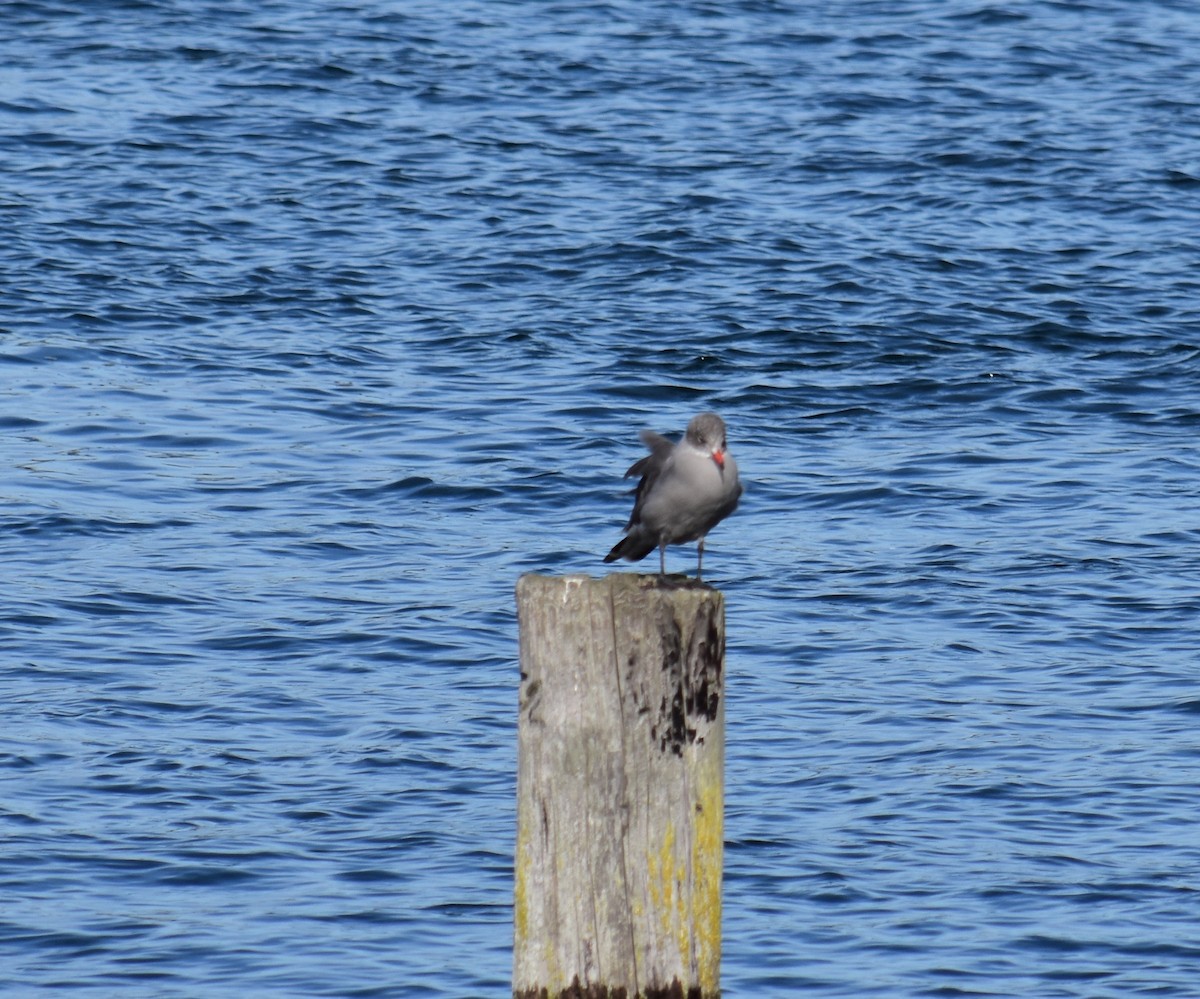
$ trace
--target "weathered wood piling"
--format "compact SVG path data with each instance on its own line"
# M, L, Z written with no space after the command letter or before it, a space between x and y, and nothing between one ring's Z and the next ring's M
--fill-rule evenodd
M723 854L724 679L724 602L721 592L688 580L623 573L602 578L524 575L517 584L521 674L519 718L518 825L515 861L513 994L517 997L710 999L719 996L721 889Z

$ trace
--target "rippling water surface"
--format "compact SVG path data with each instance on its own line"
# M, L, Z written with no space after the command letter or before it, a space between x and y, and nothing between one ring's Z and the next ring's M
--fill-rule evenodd
M1190 2L903 0L896 2L356 2L14 1L0 33L0 457L0 677L0 989L19 996L503 996L509 991L516 694L514 581L524 571L597 573L625 518L638 428L676 431L701 408L723 413L748 487L742 510L711 536L706 570L729 597L729 653L724 992L730 996L1195 996L1200 959L1199 514L1200 340L1200 11Z

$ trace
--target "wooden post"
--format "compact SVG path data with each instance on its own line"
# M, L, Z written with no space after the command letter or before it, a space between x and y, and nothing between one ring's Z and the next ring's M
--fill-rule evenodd
M693 582L618 572L605 578L522 576L517 586L521 674L519 719L518 824L515 862L513 994L521 999L636 999L715 999L719 994L721 887L723 855L724 668L724 601L721 592Z

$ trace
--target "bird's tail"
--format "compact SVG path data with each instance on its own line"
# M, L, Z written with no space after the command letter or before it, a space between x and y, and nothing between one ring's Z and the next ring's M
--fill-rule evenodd
M604 563L609 563L619 559L625 559L629 561L640 561L657 547L657 542L655 538L645 533L634 531L618 542L604 558Z

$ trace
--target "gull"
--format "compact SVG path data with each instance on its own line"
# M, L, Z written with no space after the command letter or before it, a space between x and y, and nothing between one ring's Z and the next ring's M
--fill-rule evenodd
M677 443L646 429L639 434L650 453L631 466L624 477L641 476L625 537L603 558L606 563L621 559L640 561L657 546L660 553L660 574L665 575L665 546L698 541L697 581L701 581L705 535L734 510L742 493L736 462L726 449L726 425L719 415L707 411L692 418L682 439Z

